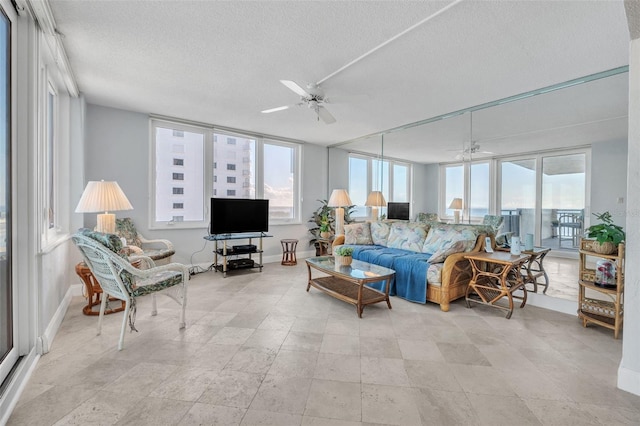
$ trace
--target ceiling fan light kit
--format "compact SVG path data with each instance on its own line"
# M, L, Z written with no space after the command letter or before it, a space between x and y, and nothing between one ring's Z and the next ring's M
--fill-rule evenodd
M288 80L280 80L281 83L295 93L300 96L300 102L294 105L299 106L305 105L316 113L318 120L322 119L325 124L331 124L337 121L333 116L323 105L323 104L328 102L321 87L317 84L311 83L304 89L294 81ZM284 110L289 108L289 106L283 106L260 111L263 113L270 113Z

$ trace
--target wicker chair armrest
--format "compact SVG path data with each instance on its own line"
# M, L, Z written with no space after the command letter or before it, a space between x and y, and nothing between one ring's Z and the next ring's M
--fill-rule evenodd
M169 250L174 250L173 244L168 240L164 239L148 239L144 238L141 234L137 234L143 246L147 245L148 246L157 246L162 245L164 249L165 248Z
M124 269L125 269L135 277L139 277L144 279L155 275L160 272L166 271L170 271L181 272L183 279L183 281L187 281L189 277L189 272L188 268L184 265L179 263L172 263L164 265L159 266L155 266L151 268L147 269L139 269L135 267L128 262L124 262L123 265ZM145 256L140 256L137 258L143 259L148 262L154 263L151 259Z
M155 262L149 257L141 254L137 254L135 255L130 255L128 258L129 262L133 265L135 263L139 261L146 263L146 268L142 269L148 269L155 268L156 266ZM141 269L141 268L137 268L137 269Z
M334 248L339 245L343 245L345 241L345 236L343 235L339 235L334 238L332 245Z

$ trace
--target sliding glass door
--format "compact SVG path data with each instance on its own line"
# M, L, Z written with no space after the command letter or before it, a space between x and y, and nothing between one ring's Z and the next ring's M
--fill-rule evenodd
M514 235L523 236L529 233L535 234L536 184L536 158L525 158L516 160L502 161L500 170L501 180L501 198L500 213L504 218L502 232L512 232Z
M17 351L14 344L14 321L13 296L11 274L11 172L10 166L11 160L10 144L11 138L11 39L11 21L0 6L0 383L5 379L17 358Z
M543 157L542 166L542 208L541 235L547 246L560 250L577 250L580 238L584 231L584 216L586 185L586 157L584 153Z

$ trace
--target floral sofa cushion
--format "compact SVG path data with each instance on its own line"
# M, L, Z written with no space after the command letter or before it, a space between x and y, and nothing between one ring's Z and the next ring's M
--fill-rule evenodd
M469 251L474 247L477 237L480 233L477 226L475 227L469 228L463 225L439 225L431 228L425 240L421 252L434 254L445 251L455 243L458 241L471 241L469 249L465 244L463 251Z
M391 225L390 223L386 222L377 221L370 224L371 234L374 245L387 246L388 239L390 231Z
M420 223L402 222L395 222L391 224L391 229L389 234L387 247L391 248L402 249L421 253L427 233L429 229L428 225Z
M362 223L349 224L344 226L345 234L345 244L369 245L373 244L371 232L371 228L370 223L366 222Z
M444 267L444 263L433 263L435 264L430 264L427 273L427 281L429 285L442 284L442 271Z
M433 253L431 257L427 260L431 264L444 262L447 257L452 254L465 252L469 251L475 247L476 241L474 240L457 240Z

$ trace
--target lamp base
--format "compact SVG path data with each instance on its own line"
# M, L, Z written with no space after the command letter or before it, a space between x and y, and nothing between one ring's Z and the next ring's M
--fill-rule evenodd
M344 235L344 210L342 207L338 207L335 209L336 215L336 236L339 235Z
M98 232L114 234L115 232L115 214L104 213L97 215L97 224L96 229Z
M377 221L378 219L378 212L379 210L377 206L373 206L371 207L372 211L372 220Z
M454 210L454 223L458 224L459 222L460 224L460 211L458 210Z

